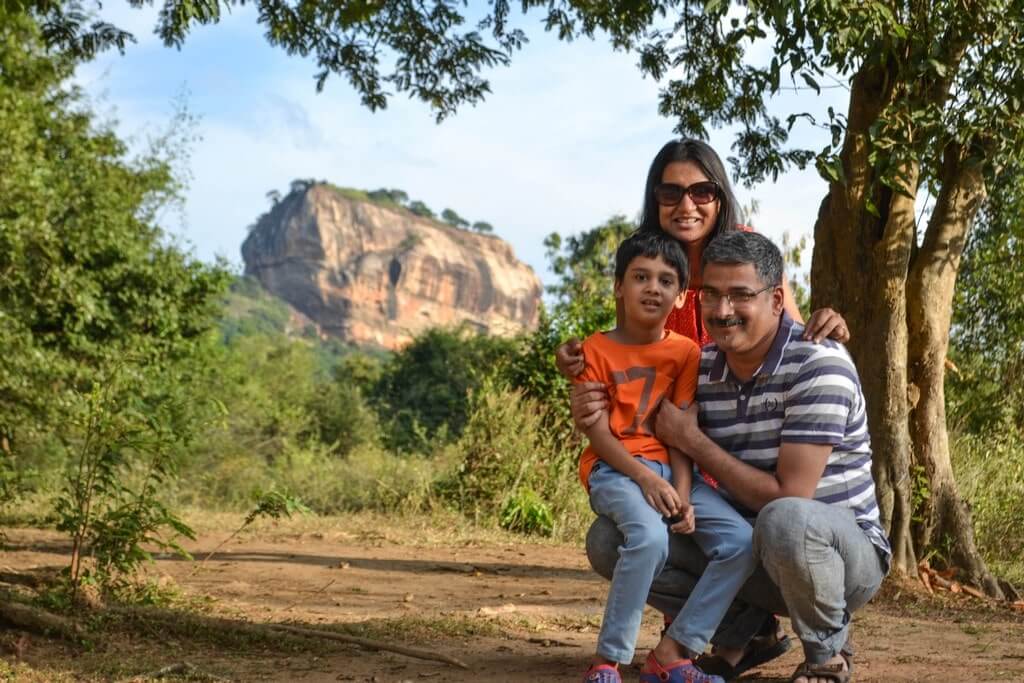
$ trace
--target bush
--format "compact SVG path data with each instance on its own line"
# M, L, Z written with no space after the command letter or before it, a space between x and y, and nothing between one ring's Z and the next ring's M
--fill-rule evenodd
M498 370L513 357L514 343L510 340L477 334L466 328L447 329L435 328L424 332L409 345L397 353L385 364L383 373L372 392L372 400L381 418L386 446L397 451L415 451L425 453L436 451L436 447L458 437L466 424L469 407L468 396L479 386L486 376Z
M495 379L488 377L473 394L469 418L461 437L447 448L448 458L455 463L453 469L438 483L437 492L442 499L481 523L500 524L509 528L569 537L577 537L591 517L584 492L578 482L576 464L580 445L578 441L556 439L545 427L546 407Z
M996 566L1018 564L1016 572L1021 574L1020 558L1024 553L1024 530L1020 523L1024 515L1024 435L1019 430L991 431L987 435L969 434L954 437L951 443L952 459L956 478L962 494L971 506L976 537L981 551L986 559Z

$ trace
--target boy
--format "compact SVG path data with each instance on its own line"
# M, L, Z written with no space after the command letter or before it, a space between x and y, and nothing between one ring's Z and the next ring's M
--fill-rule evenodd
M663 328L670 311L682 303L688 275L687 259L677 241L659 233L635 233L621 243L616 254L614 293L622 315L614 331L590 335L583 344L586 367L576 381L600 381L609 387L609 405L603 417L584 431L590 442L580 459L580 479L589 492L593 510L614 520L625 539L614 571L596 653L584 683L621 683L618 664L632 661L646 597L654 577L660 572L668 555L668 532L694 533L710 564L690 598L665 634L682 645L691 658L659 663L651 652L641 674L641 682L724 683L722 678L705 674L691 661L702 652L739 588L754 569L750 525L699 477L693 479L691 461L675 449L669 450L652 435L657 406L663 397L679 406L694 400L701 351L695 342Z

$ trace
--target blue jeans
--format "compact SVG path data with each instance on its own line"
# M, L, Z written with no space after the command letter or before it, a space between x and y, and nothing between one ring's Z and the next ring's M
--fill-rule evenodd
M669 550L670 532L660 513L647 503L639 486L631 479L603 463L597 463L589 478L591 507L600 515L606 516L614 522L623 540L619 546L597 648L598 654L610 660L624 663L632 660L645 602L653 581L663 571ZM697 529L692 536L710 560L695 592L668 631L669 636L698 653L703 650L739 590L756 566L752 552L751 525L696 475L691 493ZM671 468L666 464L640 458L642 463L667 481L672 481ZM759 624L768 614L760 612L756 615Z
M691 536L703 553L707 561L707 566L699 578L689 597L667 631L668 636L696 654L703 652L739 591L757 566L752 543L753 529L750 523L698 475L694 474L691 498L697 527ZM745 617L761 624L769 616L769 612L753 608Z
M864 606L878 589L887 569L871 542L857 524L849 510L806 499L786 498L767 504L757 517L754 529L754 552L759 564L745 584L710 642L723 647L743 648L764 625L764 613L768 612L790 616L808 662L821 664L845 647L849 651L848 628L852 613ZM650 604L670 617L676 615L691 598L708 563L692 536L672 534L669 546L669 557L663 569L652 582L647 599ZM617 562L617 549L623 537L609 518L598 516L587 535L587 556L596 572L609 579Z

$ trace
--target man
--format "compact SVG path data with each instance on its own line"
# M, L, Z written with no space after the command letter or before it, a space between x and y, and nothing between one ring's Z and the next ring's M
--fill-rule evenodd
M735 232L718 236L703 252L700 296L702 320L715 342L703 348L696 403L684 411L664 402L655 427L661 441L686 453L705 474L719 483L721 493L753 523L754 553L760 564L714 638L715 654L698 663L702 669L731 678L785 651L785 639L774 634L775 626L743 620L746 605L789 615L806 657L791 679L797 683L844 683L850 679L853 650L848 638L851 615L874 595L888 569L891 551L878 521L864 402L856 370L844 347L831 341L818 344L801 340L803 329L783 311L783 259L775 245L757 233ZM684 537L674 536L666 569L653 583L648 602L668 615L675 614L705 564L697 548ZM588 555L596 571L609 577L619 541L613 527L599 518L588 536ZM600 393L582 388L574 393L573 408L578 422L584 423L605 405ZM664 637L654 652L671 659L675 643Z

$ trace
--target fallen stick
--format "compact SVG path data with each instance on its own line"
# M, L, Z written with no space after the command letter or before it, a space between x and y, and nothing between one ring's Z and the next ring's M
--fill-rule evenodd
M460 660L445 654L381 642L359 637L322 630L275 624L268 624L267 627L276 630L280 630L302 636L323 638L340 642L358 645L373 650L381 650L393 652L416 658L444 662L468 670L469 666Z
M5 622L17 628L44 635L56 635L66 640L75 641L80 640L83 634L81 628L75 623L65 618L22 603L11 601L4 596L0 601L0 622Z

